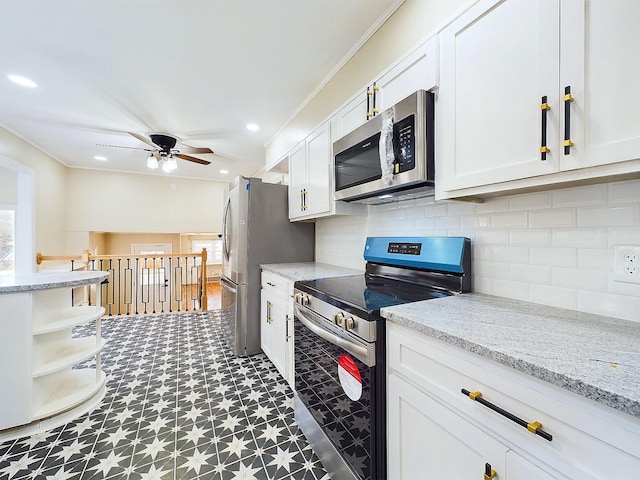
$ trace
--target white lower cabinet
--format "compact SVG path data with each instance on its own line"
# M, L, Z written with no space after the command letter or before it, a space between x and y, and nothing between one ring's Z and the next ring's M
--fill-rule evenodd
M389 376L388 423L389 440L388 445L388 478L400 480L434 479L445 480L482 478L487 463L496 472L504 473L507 448L482 431L474 427L449 409L403 380L392 372Z
M287 278L268 272L262 272L261 312L261 347L264 352L274 364L279 372L288 383L293 386L294 353L293 348L293 284Z
M625 479L640 478L640 419L612 409L538 379L392 322L387 322L388 368L388 478L454 480L470 478L490 478L514 480ZM478 397L531 424L541 422L539 428L552 437L548 440L482 404ZM461 390L480 392L475 401Z

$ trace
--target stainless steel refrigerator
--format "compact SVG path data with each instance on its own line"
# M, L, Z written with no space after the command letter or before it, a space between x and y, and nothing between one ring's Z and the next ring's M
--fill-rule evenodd
M221 283L222 289L221 303L223 328L227 339L236 356L252 355L260 352L260 322L261 264L314 261L315 224L303 222L290 222L288 216L288 186L265 183L259 178L238 177L226 187L223 211L223 258Z

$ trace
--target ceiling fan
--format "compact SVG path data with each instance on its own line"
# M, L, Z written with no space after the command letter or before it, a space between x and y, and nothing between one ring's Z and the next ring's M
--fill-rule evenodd
M188 155L185 153L196 154L211 154L215 153L209 148L205 147L193 147L182 144L179 149L174 148L179 141L179 138L171 135L159 133L149 134L149 138L132 132L127 132L132 136L153 148L143 148L113 145L102 145L109 147L136 149L151 152L147 161L147 167L153 169L158 168L158 162L164 160L162 167L163 171L168 172L174 170L177 166L176 158L204 165L210 165L210 161L205 160Z

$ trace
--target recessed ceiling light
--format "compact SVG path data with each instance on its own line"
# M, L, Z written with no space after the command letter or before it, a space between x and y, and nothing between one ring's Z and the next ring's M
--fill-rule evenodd
M32 80L28 78L19 75L11 74L6 77L15 83L22 86L26 87L33 88L37 87L37 84Z
M106 157L102 156L94 156L94 159L100 161L106 161L107 159Z
M255 132L260 130L260 129L259 125L252 123L250 123L246 125L247 130Z
M222 169L218 171L222 174L227 174L230 172L227 170Z

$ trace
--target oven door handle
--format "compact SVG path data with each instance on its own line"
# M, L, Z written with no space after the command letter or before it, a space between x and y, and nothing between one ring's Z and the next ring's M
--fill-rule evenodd
M222 287L224 287L228 290L233 294L237 293L236 285L224 277L220 277L220 283Z
M345 338L324 328L311 319L317 314L298 304L294 304L295 317L306 327L314 333L325 340L343 349L370 367L375 366L375 356L372 350L365 346ZM306 318L305 315L306 315L312 318Z

